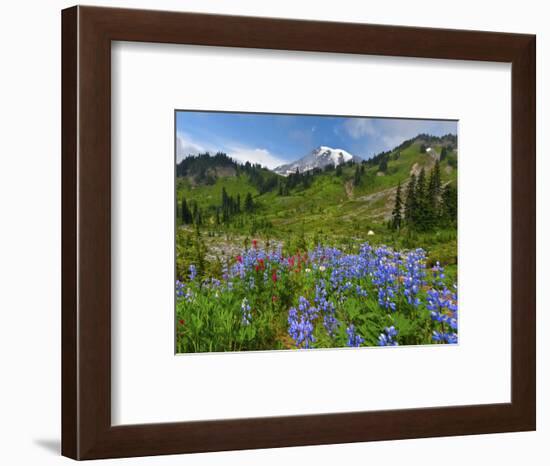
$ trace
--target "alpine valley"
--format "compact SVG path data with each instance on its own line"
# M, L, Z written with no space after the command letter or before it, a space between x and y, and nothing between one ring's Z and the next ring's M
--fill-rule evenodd
M366 241L373 245L385 244L395 248L425 248L432 262L438 261L453 269L457 261L456 217L457 193L457 137L451 134L440 137L420 134L392 149L365 160L344 150L321 146L294 162L270 170L259 165L237 163L223 153L190 154L176 165L177 239L177 277L185 278L189 265L199 263L203 274L218 273L224 262L255 241L267 248L279 247L290 254L310 250L318 244L340 246L356 244Z

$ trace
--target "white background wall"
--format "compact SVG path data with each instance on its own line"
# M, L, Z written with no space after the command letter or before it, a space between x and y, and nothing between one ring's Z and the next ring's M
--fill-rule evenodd
M4 464L62 464L70 461L59 456L60 416L60 10L73 3L59 0L28 0L3 4L0 22L0 161L0 374L0 461ZM221 2L213 0L149 1L114 0L93 2L98 5L166 9L248 15L519 32L537 33L538 85L538 380L538 432L532 433L508 434L341 445L119 460L131 464L245 465L316 464L396 464L421 465L445 463L449 465L496 463L503 465L521 464L530 461L543 464L550 453L550 406L544 393L548 388L550 347L544 340L550 326L542 311L548 304L549 298L544 289L548 274L545 262L550 259L550 250L543 241L548 236L550 188L544 185L544 175L550 164L543 155L550 149L550 137L546 129L550 124L550 96L544 84L550 82L550 16L541 0L506 1L501 0L449 2L422 0L387 0L383 2L282 0Z

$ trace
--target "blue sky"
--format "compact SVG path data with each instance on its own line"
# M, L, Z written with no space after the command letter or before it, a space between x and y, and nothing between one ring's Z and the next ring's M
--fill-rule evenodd
M178 161L191 154L207 151L212 152L223 151L239 162L259 163L270 168L293 161L304 156L320 145L343 149L366 160L382 151L394 148L403 141L423 132L438 136L449 133L457 134L457 121L343 117L298 115L285 115L178 111L176 115L176 153Z

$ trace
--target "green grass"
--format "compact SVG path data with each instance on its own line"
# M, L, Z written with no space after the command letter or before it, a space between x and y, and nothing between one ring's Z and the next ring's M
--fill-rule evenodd
M424 248L433 259L448 265L457 263L457 242L455 230L439 230L423 234L404 231L398 234L387 229L387 222L393 207L395 188L399 182L406 183L414 166L424 167L428 173L435 161L431 155L420 152L421 143L417 142L400 152L397 158L395 152L391 154L386 173L380 176L378 166L366 167L360 185L352 186L356 165L343 166L341 175L337 176L335 171L325 172L315 176L311 185L307 189L295 188L286 196L280 196L276 190L260 194L245 174L218 178L213 185L194 185L189 178L177 178L177 193L178 203L184 197L206 211L201 228L204 240L209 243L224 235L240 246L248 239L255 237L268 241L278 241L290 249L298 244L311 246L320 241L336 246L344 245L350 242L367 241L373 244L384 244L397 248ZM220 205L222 188L235 198L240 195L242 206L248 192L254 197L255 209L253 213L235 215L228 224L216 225L215 210L211 207ZM457 182L456 152L451 152L441 164L442 183ZM439 154L441 146L431 145ZM187 226L187 235L191 235L191 228ZM407 190L403 187L403 200ZM180 218L177 225L182 228Z

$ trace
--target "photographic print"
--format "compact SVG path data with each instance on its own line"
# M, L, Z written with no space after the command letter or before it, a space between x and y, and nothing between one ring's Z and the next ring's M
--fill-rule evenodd
M457 120L441 120L194 111L179 110L175 112L176 313L175 318L176 353L187 353L448 344L458 344L457 182L458 170Z

